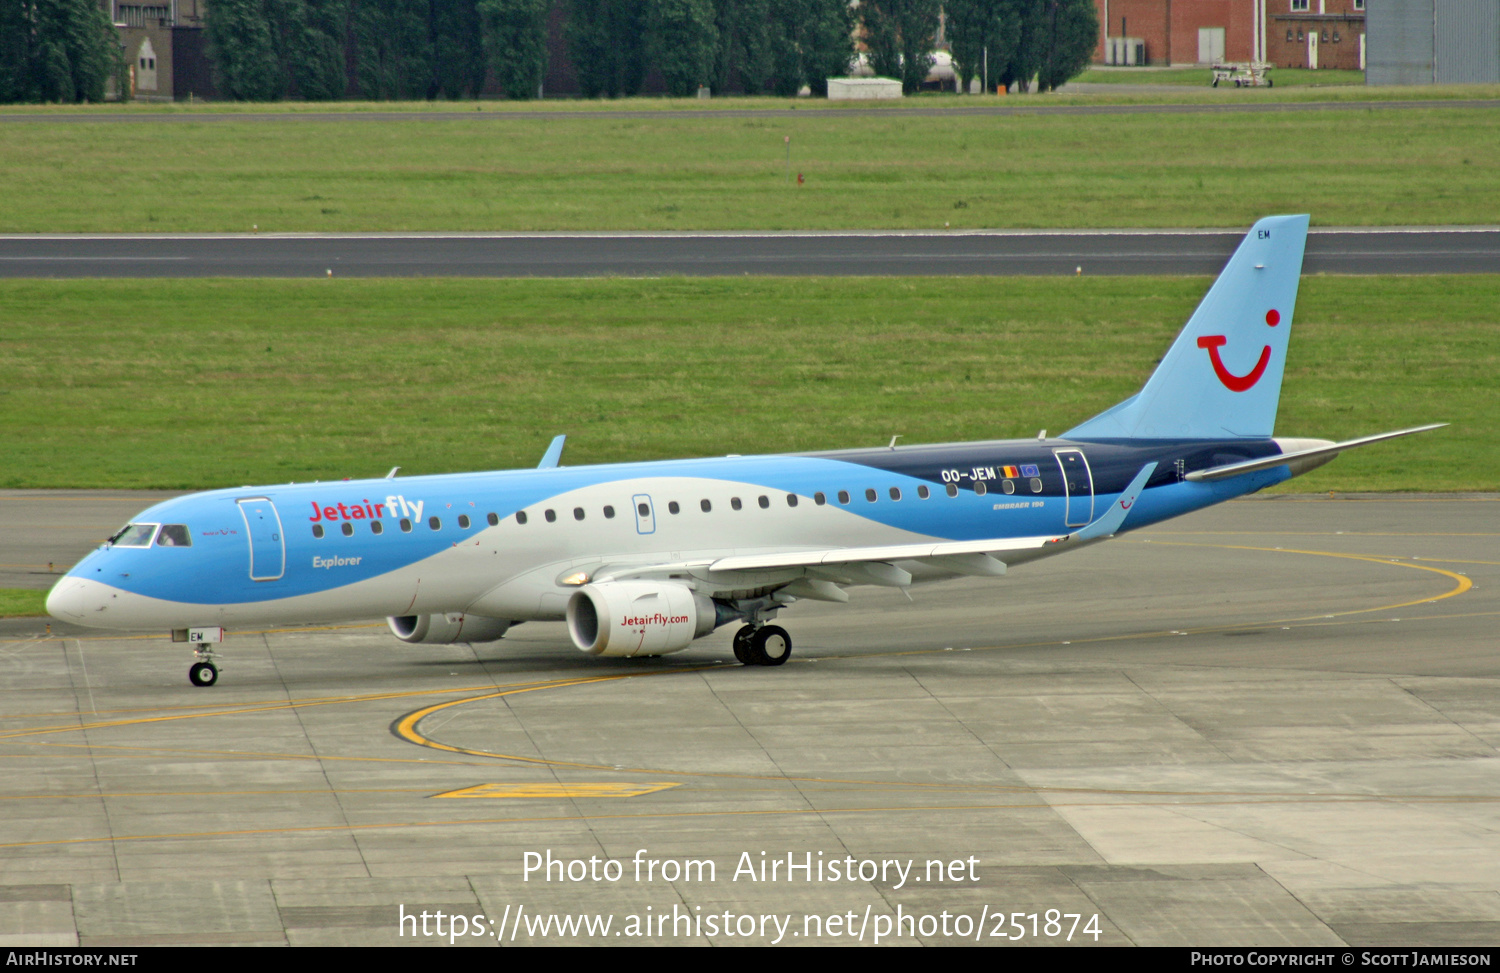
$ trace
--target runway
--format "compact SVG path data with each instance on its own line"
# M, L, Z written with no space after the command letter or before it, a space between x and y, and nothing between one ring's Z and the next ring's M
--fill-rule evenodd
M1243 237L1244 229L1217 231L1006 231L717 233L373 234L16 235L0 236L0 277L54 278L341 277L451 276L466 277L559 277L709 275L839 276L1216 274ZM1377 228L1313 229L1308 239L1303 273L1374 274L1496 273L1500 268L1500 227L1466 228Z
M668 659L603 664L572 649L560 625L524 625L493 646L407 647L374 626L231 634L219 685L202 691L187 685L188 651L163 639L54 630L34 621L3 624L0 940L9 945L536 943L984 943L1492 946L1500 937L1500 661L1492 633L1500 615L1499 496L1300 496L1235 502L992 580L892 592L856 589L850 606L798 605L780 619L797 641L793 660L777 670L734 666L725 630ZM152 497L0 492L0 562L15 570L71 558Z

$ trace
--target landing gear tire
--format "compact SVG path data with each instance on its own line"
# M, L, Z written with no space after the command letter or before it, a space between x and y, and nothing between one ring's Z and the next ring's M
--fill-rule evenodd
M211 686L217 681L218 672L216 666L210 662L196 662L189 668L189 679L192 685L199 687Z
M770 625L756 630L750 639L749 643L755 664L766 666L778 666L784 664L791 655L792 642L786 630L778 626Z
M739 662L745 665L751 665L756 664L751 649L751 643L756 630L749 625L743 627L734 635L732 644L735 657Z

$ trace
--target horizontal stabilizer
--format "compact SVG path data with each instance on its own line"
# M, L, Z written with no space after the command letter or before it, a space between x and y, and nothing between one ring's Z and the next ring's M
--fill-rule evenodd
M1265 469L1286 465L1294 466L1294 474L1303 472L1329 460L1343 451L1372 443L1437 429L1448 423L1437 423L1402 430L1383 433L1342 442L1329 444L1187 473L1185 479L1193 482L1217 480Z

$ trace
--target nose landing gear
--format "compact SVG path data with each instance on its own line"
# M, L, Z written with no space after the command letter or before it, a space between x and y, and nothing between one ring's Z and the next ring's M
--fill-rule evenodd
M194 653L194 661L189 670L189 682L196 687L202 687L214 685L219 675L213 647L224 639L224 630L220 627L204 627L200 628L173 630L173 641L186 641L191 643Z
M193 663L189 670L189 679L192 685L200 687L211 686L216 682L218 674L217 667L210 661L205 660Z
M791 655L792 642L786 630L776 625L755 626L747 624L734 635L733 646L736 659L745 665L776 666L784 664Z

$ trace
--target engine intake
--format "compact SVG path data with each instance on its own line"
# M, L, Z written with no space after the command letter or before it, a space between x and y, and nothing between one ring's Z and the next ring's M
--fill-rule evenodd
M442 614L398 616L386 618L393 635L404 642L415 644L438 644L490 642L500 639L511 625L511 621L461 613L444 613Z
M582 586L572 595L566 610L569 633L576 646L584 652L597 656L624 657L661 655L683 650L695 639L712 632L718 621L718 608L712 600L682 585L668 583L621 581Z

